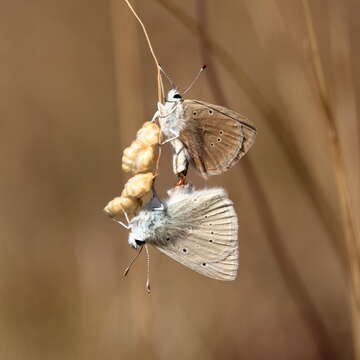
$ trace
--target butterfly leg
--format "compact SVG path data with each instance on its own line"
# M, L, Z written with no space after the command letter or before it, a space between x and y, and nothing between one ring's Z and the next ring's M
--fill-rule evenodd
M158 103L158 108L160 109L156 112L158 112L158 117L162 118L166 118L167 117L175 111L177 107L177 105L174 105L171 109L171 110L166 113L165 112L167 109L162 104Z
M129 221L127 217L127 214L126 216L128 224L127 225L121 221L118 220L114 218L111 219L125 228L125 229L129 230L130 228Z
M159 144L162 145L163 145L174 140L178 138L180 136L175 136L173 137L168 139L161 143Z
M130 222L130 221L127 213L123 208L123 211L125 218L127 222L128 227Z
M159 145L163 145L167 143L177 139L177 137L178 139L180 135L175 132L176 131L170 130L170 131L174 136L166 140Z
M155 122L156 120L159 116L160 114L158 109L154 114L150 122Z

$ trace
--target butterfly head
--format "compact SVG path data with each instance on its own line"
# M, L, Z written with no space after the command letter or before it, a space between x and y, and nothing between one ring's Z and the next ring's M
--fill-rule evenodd
M181 102L183 100L181 95L179 91L175 88L172 88L168 93L166 99L167 102Z
M138 215L131 220L130 225L130 231L128 239L129 246L135 249L136 249L142 246L146 243L147 239L147 233L146 228L144 225L147 221L146 211L142 210Z
M139 229L134 228L134 230L133 228L129 234L128 241L128 242L130 246L131 247L135 249L136 249L145 244L144 234L139 231Z
M130 246L136 249L142 246L156 237L158 230L162 225L166 216L166 206L155 194L152 199L148 203L139 213L138 215L131 220L130 225L130 231L129 235L128 242Z

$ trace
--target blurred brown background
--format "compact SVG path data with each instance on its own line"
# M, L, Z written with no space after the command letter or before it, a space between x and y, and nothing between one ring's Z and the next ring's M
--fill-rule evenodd
M208 184L225 186L236 205L240 223L241 268L237 282L224 283L205 278L177 264L156 251L151 251L152 295L145 294L145 262L143 257L124 281L121 274L133 252L127 245L127 232L103 215L102 208L113 197L119 194L127 177L121 173L121 152L133 139L138 128L153 115L156 104L156 71L142 32L123 1L78 0L46 1L4 0L0 11L0 130L0 192L0 359L12 359L353 359L351 315L347 282L347 265L339 204L324 112L316 88L302 1L268 0L219 1L215 0L170 0L132 1L147 27L160 62L179 86L185 87L203 63L210 65L188 96L227 106L248 116L258 127L258 137L254 148L236 167L221 177L211 178ZM354 0L313 0L310 5L333 112L335 116L346 162L346 176L350 186L353 214L359 214L359 137L360 71L358 66L360 51L360 4ZM165 149L158 188L162 195L175 181L170 168L170 150ZM199 188L206 184L192 172L190 176Z

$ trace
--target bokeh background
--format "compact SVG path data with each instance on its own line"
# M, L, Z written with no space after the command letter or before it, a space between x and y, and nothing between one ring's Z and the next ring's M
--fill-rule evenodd
M104 215L101 208L120 192L128 176L121 172L121 154L143 122L150 119L156 108L156 70L141 29L122 0L31 0L3 0L0 14L0 185L0 359L77 359L353 359L353 327L358 319L351 306L348 276L349 268L338 188L336 184L327 117L318 91L303 1L263 0L170 0L132 1L147 27L159 60L178 86L185 88L203 63L209 66L188 96L229 107L249 117L258 129L257 141L249 154L228 173L205 182L191 171L190 178L199 187L217 185L226 187L239 215L241 263L238 279L228 284L202 277L151 249L152 295L145 294L145 259L141 258L127 278L123 279L122 272L133 252L127 245L127 232ZM335 119L345 164L345 173L351 196L351 211L359 235L360 184L359 180L360 28L360 3L354 0L311 0L309 4L328 92L327 103ZM164 150L157 187L163 196L176 180L171 173L169 148Z

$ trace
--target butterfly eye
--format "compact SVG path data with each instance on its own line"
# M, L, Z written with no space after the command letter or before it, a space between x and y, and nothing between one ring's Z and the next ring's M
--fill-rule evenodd
M175 99L181 99L182 98L180 94L176 94L172 97Z
M138 246L144 245L145 243L146 242L142 240L138 240L136 239L135 241Z

